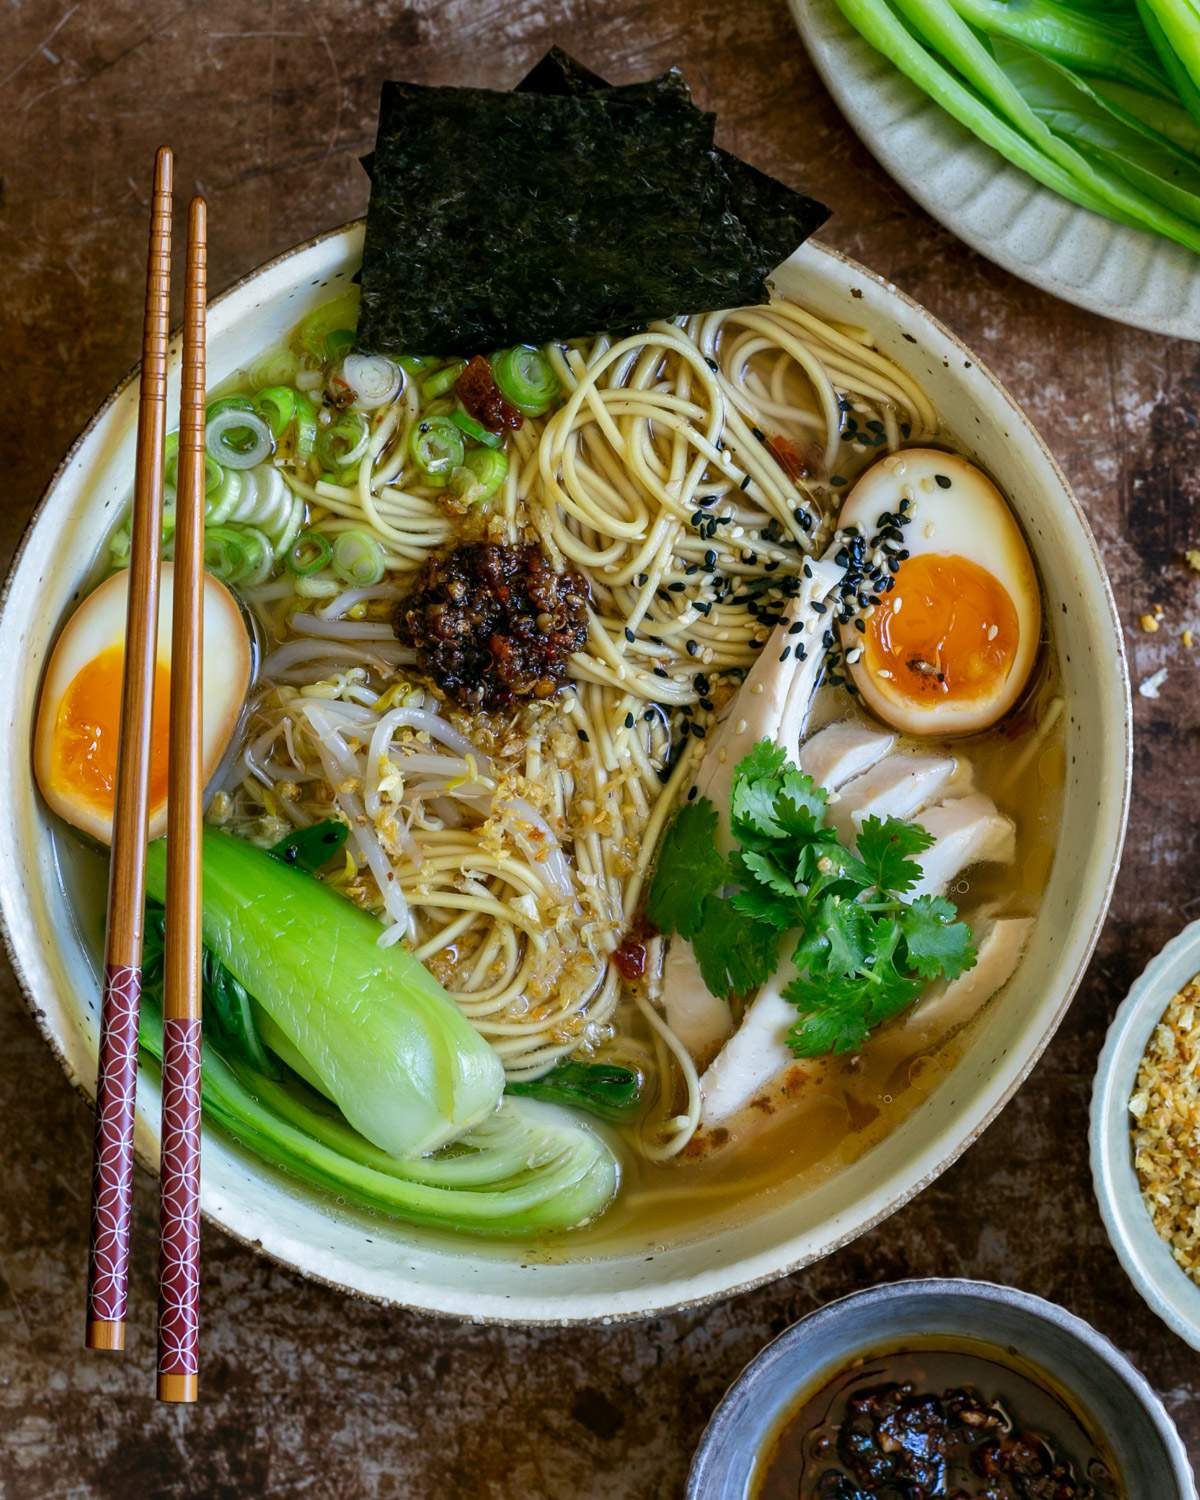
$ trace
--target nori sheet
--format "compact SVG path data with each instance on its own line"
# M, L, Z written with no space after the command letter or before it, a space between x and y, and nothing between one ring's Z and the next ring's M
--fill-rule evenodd
M817 201L767 175L723 149L715 147L715 154L730 181L728 208L744 224L760 251L768 275L829 218L829 210ZM516 91L577 94L612 88L607 81L556 46L545 55L516 86ZM680 71L674 68L661 76L625 88L647 90L657 98L684 97L690 101L690 91Z
M363 259L359 346L372 351L471 354L518 342L534 343L627 328L680 313L766 301L766 275L826 217L822 207L712 147L713 117L696 109L677 69L643 83L609 88L556 49L511 93L385 83L375 157L363 161L374 178Z

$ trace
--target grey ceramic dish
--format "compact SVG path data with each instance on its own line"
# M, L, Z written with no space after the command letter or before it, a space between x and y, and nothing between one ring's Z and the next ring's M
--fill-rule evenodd
M1144 1051L1170 999L1200 971L1200 923L1194 921L1162 949L1135 982L1113 1020L1097 1068L1091 1104L1090 1145L1093 1182L1101 1214L1113 1246L1128 1276L1152 1310L1193 1348L1200 1349L1200 1289L1176 1263L1167 1244L1159 1237L1143 1201L1131 1154L1129 1105Z
M1013 1288L969 1280L933 1279L894 1283L859 1292L817 1310L785 1331L747 1366L720 1403L703 1436L688 1481L687 1500L744 1500L751 1494L756 1458L797 1395L823 1377L830 1378L859 1354L908 1337L939 1335L974 1338L1018 1349L1076 1397L1110 1443L1129 1500L1197 1500L1186 1449L1158 1397L1135 1367L1102 1335L1059 1306Z

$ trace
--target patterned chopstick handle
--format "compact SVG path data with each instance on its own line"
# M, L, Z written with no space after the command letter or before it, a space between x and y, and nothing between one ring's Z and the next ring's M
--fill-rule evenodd
M88 1324L122 1324L126 1315L135 1109L138 1056L138 1024L141 981L140 968L110 965L105 971L96 1106L88 1292ZM124 1339L121 1335L113 1347L121 1347Z
M198 1371L199 1203L201 1105L201 1019L175 1017L164 1020L162 1147L160 1200L160 1268L158 1334L158 1369L161 1389L163 1376L196 1376Z

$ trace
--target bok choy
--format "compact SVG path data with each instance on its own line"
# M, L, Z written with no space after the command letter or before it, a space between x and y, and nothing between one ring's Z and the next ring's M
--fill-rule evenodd
M1154 232L1200 252L1200 0L1116 0L1110 5L1086 7L1057 0L836 0L839 8L859 33L950 114L1013 163L1062 196L1109 218Z
M270 1020L292 1057L302 1060L304 1072L338 1107L352 1127L390 1158L422 1155L460 1137L494 1111L504 1087L500 1058L460 1014L452 999L417 958L400 946L380 948L378 922L308 874L241 840L207 828L203 852L203 934L205 946ZM166 862L164 841L150 845L147 864L147 892L160 902L165 896Z
M615 1194L619 1177L616 1158L599 1136L557 1107L524 1099L504 1099L499 1108L435 1156L399 1159L371 1144L343 1121L327 1102L298 1086L271 1079L242 1062L226 1062L206 1041L202 1065L202 1098L205 1117L267 1162L359 1206L394 1215L414 1223L472 1233L510 1236L571 1229L600 1215ZM142 1047L161 1063L163 1038L161 1012L150 993L142 1007Z

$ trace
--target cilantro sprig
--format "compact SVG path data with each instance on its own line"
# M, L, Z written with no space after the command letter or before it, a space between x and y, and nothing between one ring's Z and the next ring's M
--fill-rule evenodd
M681 806L665 834L648 896L647 915L660 931L690 940L704 982L715 996L747 996L771 978L785 950L798 973L781 991L799 1013L787 1040L797 1057L849 1051L860 1046L874 1028L910 1006L930 980L957 977L976 963L970 930L948 899L926 895L908 899L922 873L916 857L934 842L923 826L893 818L866 817L852 850L826 822L827 798L823 789L789 762L783 748L764 739L735 767L729 804L730 854L717 850L718 809L705 797Z

